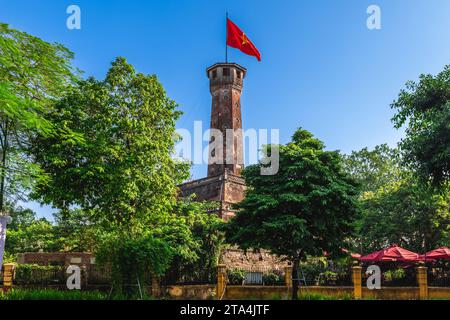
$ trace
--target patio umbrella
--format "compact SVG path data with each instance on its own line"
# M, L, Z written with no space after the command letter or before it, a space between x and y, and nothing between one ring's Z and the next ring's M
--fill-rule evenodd
M446 247L441 247L436 249L435 249L426 253L425 255L421 256L422 258L431 260L444 259L450 259L450 249Z
M395 245L393 245L388 248L378 251L372 253L367 255L360 258L360 261L373 261L394 262L412 262L419 261L423 260L419 254L413 252Z

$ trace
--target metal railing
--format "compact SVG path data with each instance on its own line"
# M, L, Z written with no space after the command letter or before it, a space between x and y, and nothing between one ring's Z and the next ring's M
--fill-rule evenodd
M428 275L428 286L431 287L450 287L450 267L443 267L441 268L429 268Z
M50 269L36 268L37 269L29 268L20 268L16 269L13 283L17 285L38 286L62 286L66 284L67 275L66 268L62 267L55 267Z
M285 280L284 271L277 269L254 267L256 268L240 269L228 269L227 271L228 285L251 285L274 286L285 286Z

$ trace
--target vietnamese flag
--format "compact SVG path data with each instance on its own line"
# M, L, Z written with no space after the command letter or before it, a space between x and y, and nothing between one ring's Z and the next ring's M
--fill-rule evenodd
M254 56L261 62L261 57L259 51L255 46L248 38L245 33L240 30L238 26L234 24L231 20L227 18L227 39L226 44L231 47L236 48L249 55Z

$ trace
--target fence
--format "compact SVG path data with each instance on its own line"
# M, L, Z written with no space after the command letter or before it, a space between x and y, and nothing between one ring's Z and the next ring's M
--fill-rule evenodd
M387 262L383 262L376 265L380 268L381 274L381 287L418 287L417 279L417 275L416 266L409 264L402 264ZM366 284L368 279L371 275L367 273L363 272L362 275L362 282L364 286ZM367 271L367 267L371 264L365 263L362 268Z
M66 285L66 281L67 277L66 268L59 266L46 267L31 265L20 265L16 267L13 283L15 285L38 287L62 287Z
M61 289L65 289L67 287L66 283L69 275L66 266L42 266L36 265L18 264L14 271L13 285L25 287L49 287ZM112 284L111 269L107 267L100 267L92 264L89 268L80 267L81 277L81 286L90 289L106 289L110 288ZM138 279L132 275L125 286L132 287L151 287L152 279L150 273L146 273Z
M197 285L212 284L216 284L217 280L216 268L214 267L210 268L206 267L204 268L189 269L177 268L172 268L166 272L166 274L160 278L160 282L161 286L182 285Z
M382 270L382 288L378 290L370 290L366 286L367 275L365 273L366 267L354 266L351 270L351 281L348 274L323 273L323 279L314 279L315 283L309 284L308 291L314 292L331 296L347 296L351 293L356 299L363 298L388 299L409 299L450 298L450 270L447 266L441 267L412 267L402 271L391 270L399 274L395 277L385 275L389 270ZM160 286L156 279L148 273L141 277L139 285L144 290L154 296L168 295L169 297L182 298L188 296L206 298L214 296L218 298L246 298L260 295L265 298L270 298L281 293L285 293L292 289L292 268L287 266L284 270L253 268L246 270L235 269L227 270L226 266L219 264L215 277L217 284L216 289L211 283L207 285L170 285L162 282ZM33 265L18 265L14 270L9 263L8 270L5 265L3 286L8 289L13 285L28 287L57 287L61 289L66 288L65 283L68 275L65 267L57 266L45 267ZM82 268L82 288L89 290L94 289L102 290L102 287L109 290L111 286L111 270L95 266L87 269ZM173 279L178 282L182 281L205 280L198 274L182 273ZM136 278L133 278L134 283L130 283L127 287L137 287ZM300 285L299 291L306 289ZM168 276L163 279L169 282ZM11 276L15 273L15 277Z
M443 265L443 266L435 268L431 268L428 270L430 270L428 274L428 285L431 287L450 287L450 266L448 265Z
M88 285L97 286L110 286L112 282L111 273L111 269L107 267L100 267L96 265L91 265L89 269L87 270L86 275L86 282Z
M252 285L281 286L285 285L284 271L278 269L264 268L258 268L254 268L244 269L227 269L227 283L231 285Z
M314 283L310 283L307 285L325 286L352 286L352 282L351 273L349 269L348 272L341 273L329 272L322 273L316 278Z

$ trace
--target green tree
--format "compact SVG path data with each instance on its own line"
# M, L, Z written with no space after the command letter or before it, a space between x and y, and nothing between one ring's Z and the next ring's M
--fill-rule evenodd
M450 219L449 212L450 196L447 189L443 186L440 191L432 188L426 183L417 179L415 173L411 167L405 166L401 155L397 149L391 149L385 145L380 145L369 151L365 148L359 151L355 151L349 156L345 156L345 168L361 185L360 199L362 210L361 218L355 221L356 228L358 232L353 244L355 250L366 252L380 249L394 243L422 252L448 242Z
M165 222L156 223L152 226L151 231L154 235L165 240L174 250L174 256L171 266L166 275L167 281L202 282L206 282L210 283L215 280L217 264L221 246L223 242L223 235L220 231L223 221L215 214L211 212L217 207L217 203L199 202L194 201L192 196L184 199L180 199L174 209L173 214L169 221Z
M397 100L391 105L397 112L393 119L394 125L399 128L406 124L406 136L402 141L400 145L404 153L404 159L407 164L411 165L421 178L425 181L431 181L437 186L449 181L450 173L450 64L437 76L427 75L421 75L419 83L409 81L406 85L406 89L401 90Z
M405 168L402 167L400 155L398 149L394 148L390 148L387 144L377 145L373 150L368 150L368 148L364 148L358 151L354 151L349 155L344 155L344 169L356 180L360 187L361 192L375 191L391 183L402 180L402 178L405 174Z
M24 197L24 191L29 188L34 177L40 175L39 168L33 165L27 152L31 137L37 133L48 136L52 131L52 125L45 117L46 110L51 107L52 102L61 96L74 81L74 71L70 63L73 57L72 53L61 45L48 43L38 38L17 30L11 29L6 24L0 23L0 165L0 211L4 211L7 201L11 202Z
M175 139L175 122L180 115L175 102L169 99L155 76L136 73L133 67L123 58L117 58L113 63L105 79L101 82L92 78L81 81L46 115L56 127L56 133L50 136L39 136L33 141L32 150L35 160L46 174L44 179L38 180L33 196L45 203L50 203L64 211L75 205L90 214L89 218L96 228L97 238L101 239L95 249L100 256L107 257L104 261L122 264L112 266L118 280L115 289L119 292L124 290L125 283L138 274L125 274L128 264L135 264L137 269L133 269L128 272L141 272L144 266L159 274L170 265L175 247L174 242L178 240L181 244L175 254L183 254L183 244L190 239L182 233L190 230L174 218L173 211L176 204L178 184L188 177L189 165L175 160L172 156ZM137 249L129 253L125 252L135 245ZM126 262L122 257L129 257ZM150 248L154 243L155 249Z
M7 256L14 257L19 253L27 252L48 251L58 251L62 249L55 234L53 224L44 218L37 219L35 213L29 209L25 209L21 207L10 207L10 213L13 218L12 223L8 225L7 232L7 240L5 243L5 252Z
M61 210L53 214L55 224L54 229L55 237L60 244L60 246L64 251L87 252L92 252L95 246L95 241L96 225L91 220L91 215L87 212L79 208L77 209Z
M145 274L150 272L157 276L161 275L168 269L173 256L173 249L165 242L150 235L148 230L138 234L128 234L120 232L110 232L101 234L99 241L98 248L96 252L96 256L100 264L111 266L113 287L115 290L115 294L131 297L135 296L136 291L132 288L139 285L142 294L143 279Z
M291 142L284 146L279 146L279 171L275 176L260 175L261 163L247 167L243 173L248 189L245 199L237 205L237 214L225 227L227 242L238 245L243 249L267 249L275 254L284 256L293 263L294 272L293 277L298 278L297 272L300 261L308 255L319 256L325 251L331 254L339 254L345 240L352 235L353 229L352 223L358 214L357 193L356 184L343 169L342 158L338 152L325 151L323 143L306 130L299 129L295 133ZM297 298L298 283L294 280L293 299Z
M363 216L360 223L359 234L362 240L363 248L368 251L379 249L395 243L420 252L425 252L440 246L449 245L450 235L450 191L438 192L413 180L405 180L400 182L390 184L374 192L366 193L362 200Z
M99 81L92 78L81 82L75 87L58 103L48 116L51 121L56 124L58 133L49 137L39 137L33 145L33 153L37 162L48 176L37 184L34 196L46 203L51 203L62 210L72 205L78 205L84 210L94 212L96 222L101 220L111 225L132 227L137 221L144 225L150 216L164 214L176 201L176 185L186 178L188 173L188 165L177 162L170 156L174 145L175 123L180 114L176 109L176 104L166 96L162 86L154 75L145 75L135 72L134 68L121 57L113 62L105 80Z
M30 209L24 208L20 206L15 207L10 205L7 206L9 213L9 214L12 218L12 220L10 224L8 224L7 229L10 230L17 230L20 228L27 227L31 225L35 220L36 216L35 212Z

